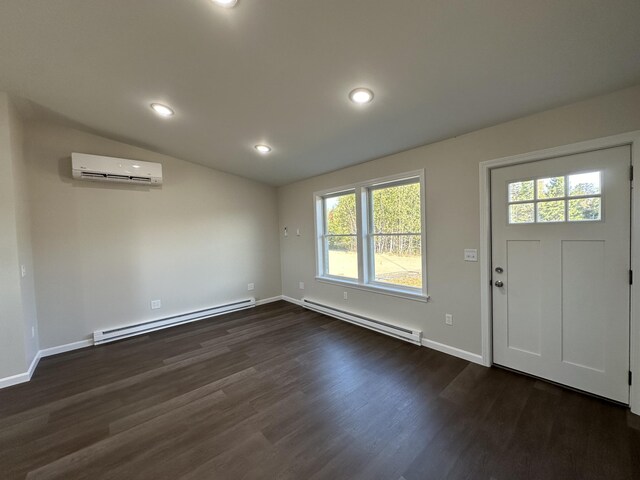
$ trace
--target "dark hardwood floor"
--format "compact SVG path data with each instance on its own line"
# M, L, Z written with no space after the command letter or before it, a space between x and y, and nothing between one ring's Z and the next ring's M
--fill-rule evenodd
M336 479L498 479L640 479L640 421L621 407L504 370L484 368L426 348L417 347L281 302L271 304L99 347L85 349L42 360L31 382L0 391L0 477L4 479Z

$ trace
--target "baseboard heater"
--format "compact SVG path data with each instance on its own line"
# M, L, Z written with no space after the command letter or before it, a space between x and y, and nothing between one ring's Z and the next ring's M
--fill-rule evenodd
M219 315L249 308L255 307L256 303L255 297L249 299L243 300L201 310L136 324L94 332L93 337L95 346L143 334L192 322Z
M354 324L418 345L421 345L422 335L422 331L413 330L409 328L401 327L393 325L377 320L357 314L352 313L305 298L302 298L302 307Z

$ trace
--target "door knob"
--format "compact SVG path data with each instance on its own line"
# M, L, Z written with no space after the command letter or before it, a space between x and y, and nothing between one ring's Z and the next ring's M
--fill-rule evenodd
M504 285L505 284L501 281L499 280L495 282L495 286L498 287L503 287Z

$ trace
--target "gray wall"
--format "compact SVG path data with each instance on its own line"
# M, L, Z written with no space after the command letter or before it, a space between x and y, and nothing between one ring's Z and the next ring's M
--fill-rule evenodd
M26 124L26 156L28 161L40 348L44 349L87 339L94 330L169 316L252 296L259 299L280 295L281 287L278 236L277 194L274 188L204 167L55 124L34 122ZM80 152L163 163L164 183L160 188L75 181L71 178L71 152ZM151 299L162 299L162 310L150 310ZM255 283L255 292L246 291L249 282Z
M292 233L301 228L302 236L281 237L283 295L295 298L306 296L393 323L421 329L425 338L477 354L481 352L479 263L463 262L463 249L479 247L479 162L516 154L640 129L640 86L632 88L502 124L465 135L298 182L279 189L280 232L287 226ZM321 283L314 280L315 273L313 192L334 187L417 169L425 169L426 178L427 252L427 278L431 300L425 303ZM454 314L454 326L445 325L445 313ZM306 289L302 292L298 287L299 281L304 281ZM349 299L345 301L342 294L349 290Z
M37 324L32 266L30 224L28 201L27 177L23 156L23 134L22 123L6 93L0 93L0 337L0 378L25 373L38 351ZM21 264L26 267L26 276L22 278L20 272Z

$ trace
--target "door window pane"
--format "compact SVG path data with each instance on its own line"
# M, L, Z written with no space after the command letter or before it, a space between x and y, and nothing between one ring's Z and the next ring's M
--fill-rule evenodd
M584 198L569 200L569 221L594 221L601 220L601 197L592 197L590 198Z
M326 236L327 248L326 273L330 275L354 279L358 278L357 238L357 237L355 236Z
M561 222L565 220L565 201L550 201L546 202L541 202L537 204L537 222Z
M601 172L588 172L590 173L585 173L570 175L568 176L569 188L569 196L590 195L596 195L601 193Z
M422 276L421 235L375 235L373 244L374 256L374 281L407 287L422 288Z
M553 177L548 177L508 183L508 201L508 224L544 223L590 221L598 221L602 219L602 202L601 171L579 173ZM532 198L531 185L535 186L535 194ZM531 202L521 200L525 198L531 199Z
M542 199L561 198L565 196L565 177L552 177L550 178L537 179L537 198Z
M529 180L531 181L526 181L509 183L508 188L508 192L509 202L530 201L534 199L534 180Z
M509 206L509 223L512 224L530 223L534 223L535 219L534 208L534 203L526 203L524 204L515 204Z

